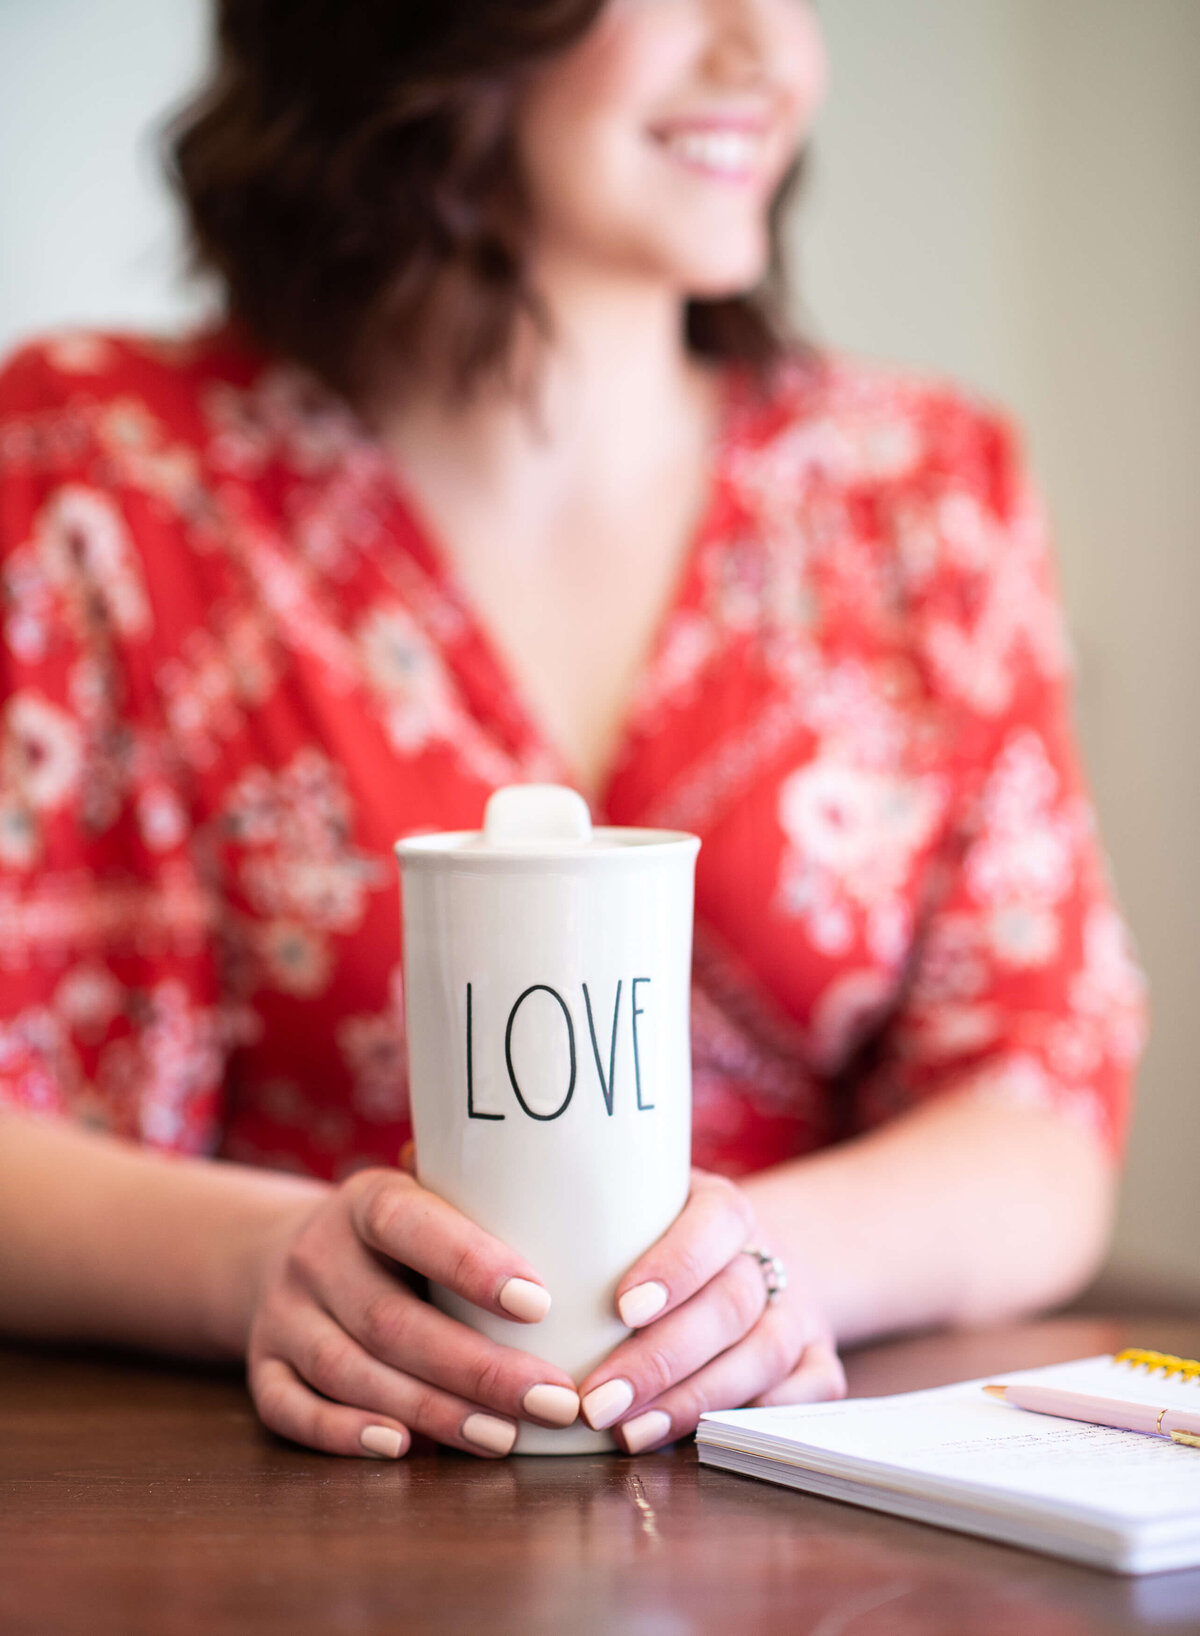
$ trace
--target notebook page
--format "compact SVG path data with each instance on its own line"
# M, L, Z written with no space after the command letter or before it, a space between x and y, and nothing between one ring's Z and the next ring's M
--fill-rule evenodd
M707 1416L701 1426L736 1428L736 1447L786 1460L789 1447L801 1454L799 1463L891 1484L912 1492L950 1492L943 1484L1124 1525L1190 1514L1200 1518L1200 1451L1132 1433L1023 1412L985 1395L982 1381L885 1398L748 1410Z
M1128 1364L1117 1364L1110 1355L1095 1357L995 1377L1006 1382L1043 1385L1161 1407L1186 1410L1200 1415L1200 1379L1183 1380L1178 1377L1167 1377L1161 1371L1150 1374L1143 1368L1132 1369Z

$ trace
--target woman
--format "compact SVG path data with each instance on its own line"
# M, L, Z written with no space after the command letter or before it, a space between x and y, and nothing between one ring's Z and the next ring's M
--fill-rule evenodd
M1066 722L1062 650L1037 512L1004 421L952 391L780 343L773 221L822 94L818 25L802 0L458 0L429 12L375 0L222 0L220 68L177 132L177 171L199 261L224 281L230 322L179 343L75 334L25 348L0 377L0 513L7 623L1 856L4 866L0 1312L9 1330L248 1358L250 1389L268 1427L328 1452L397 1457L416 1432L480 1455L507 1453L518 1419L613 1426L631 1452L689 1433L703 1409L840 1393L836 1343L915 1326L982 1321L1056 1302L1080 1286L1102 1255L1139 1025L1137 987L1105 889ZM391 838L406 829L472 827L496 784L548 777L577 784L605 819L700 832L694 1020L696 1176L686 1211L620 1285L630 1338L582 1383L538 1361L536 1324L552 1297L533 1268L390 1166L406 1136ZM494 1346L420 1300L420 1276L530 1324L528 1352ZM775 1302L747 1245L766 1244L791 1270Z

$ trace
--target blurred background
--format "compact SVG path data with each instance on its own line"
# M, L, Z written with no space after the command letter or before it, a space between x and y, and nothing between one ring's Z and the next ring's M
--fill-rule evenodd
M1097 1297L1162 1306L1200 1303L1200 994L1200 634L1200 406L1200 0L821 0L833 63L833 93L819 129L807 194L794 222L797 313L811 332L846 349L951 375L1006 403L1021 421L1056 524L1062 581L1079 659L1078 722L1119 891L1150 976L1154 1017L1115 1246ZM205 295L182 284L173 215L156 170L155 125L198 74L206 49L208 0L0 0L0 353L32 331L76 322L173 327L204 310Z

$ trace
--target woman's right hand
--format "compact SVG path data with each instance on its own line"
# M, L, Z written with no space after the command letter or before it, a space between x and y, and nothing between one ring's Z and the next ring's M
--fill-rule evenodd
M259 1415L270 1430L328 1453L398 1457L408 1450L413 1432L485 1458L505 1455L515 1443L518 1417L558 1428L576 1420L580 1402L571 1376L528 1353L491 1341L431 1306L405 1282L404 1270L425 1276L496 1316L536 1324L549 1308L550 1296L529 1264L400 1170L373 1169L357 1173L317 1203L287 1217L266 1254L248 1337L248 1381Z

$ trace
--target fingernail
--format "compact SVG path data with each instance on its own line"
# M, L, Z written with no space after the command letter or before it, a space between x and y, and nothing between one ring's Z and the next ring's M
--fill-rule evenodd
M580 1407L579 1395L571 1389L548 1383L539 1383L530 1388L523 1398L523 1410L530 1416L562 1426L570 1425L577 1419Z
M593 1429L603 1429L612 1425L633 1403L634 1391L631 1383L621 1377L606 1382L589 1393L582 1400L582 1412Z
M662 1310L668 1300L668 1291L665 1285L657 1281L648 1281L633 1287L620 1297L617 1304L621 1320L630 1328L635 1328L649 1320Z
M467 1417L461 1428L461 1434L467 1440L493 1453L503 1455L511 1451L516 1439L518 1429L512 1423L481 1413L476 1413Z
M401 1454L403 1449L403 1436L393 1428L375 1425L366 1427L360 1434L360 1444L365 1452L377 1458L397 1459Z
M511 1277L505 1282L498 1294L499 1304L514 1317L529 1322L538 1322L544 1319L550 1308L551 1300L549 1292L543 1287L525 1278Z
M629 1453L633 1454L661 1441L669 1434L671 1427L670 1415L660 1410L651 1410L623 1424L621 1434Z

